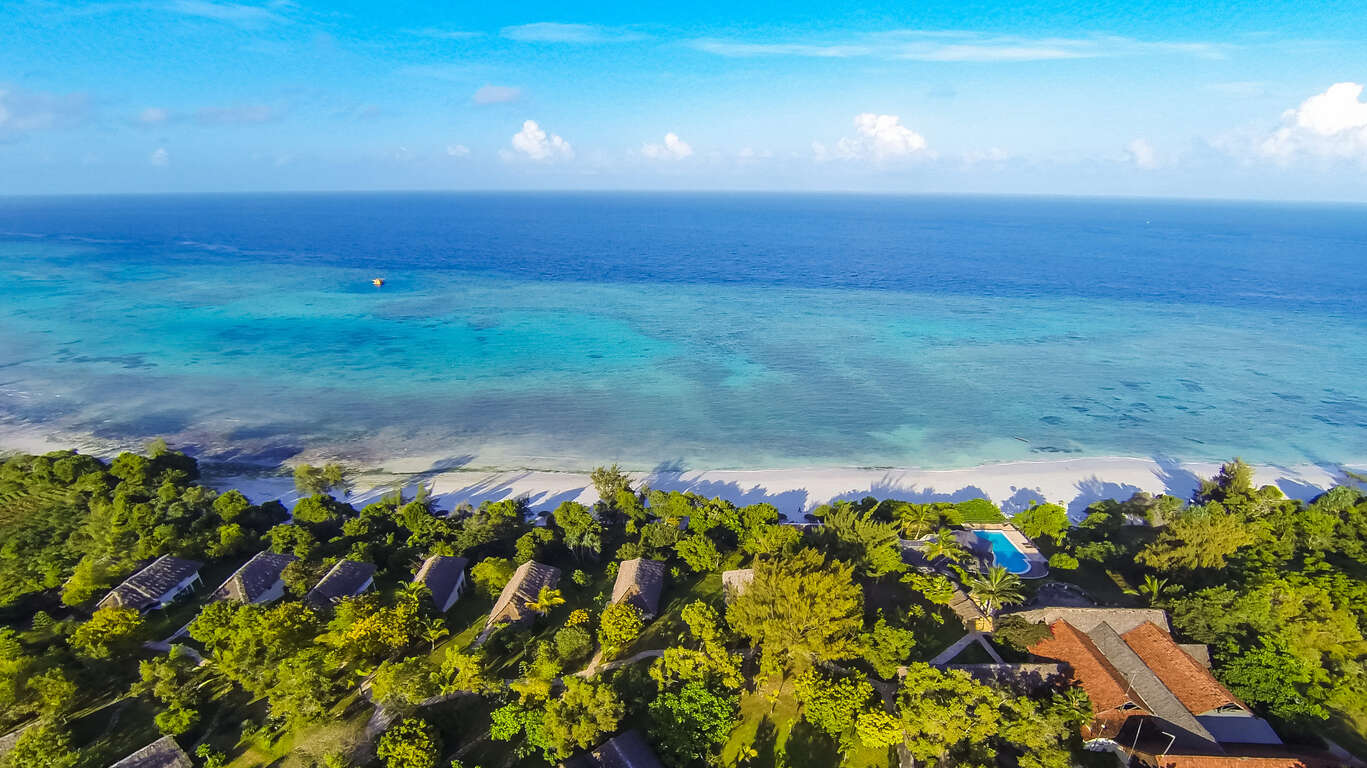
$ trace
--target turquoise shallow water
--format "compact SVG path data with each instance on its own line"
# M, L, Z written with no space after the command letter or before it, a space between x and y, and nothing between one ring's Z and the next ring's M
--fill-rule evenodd
M274 462L309 448L368 460L407 454L515 466L578 467L615 459L636 467L957 466L1023 458L1128 455L1289 463L1359 461L1367 454L1367 281L1359 280L1367 248L1364 208L1083 201L752 196L460 195L0 200L0 277L7 288L0 316L0 424L119 440L164 436L216 458Z

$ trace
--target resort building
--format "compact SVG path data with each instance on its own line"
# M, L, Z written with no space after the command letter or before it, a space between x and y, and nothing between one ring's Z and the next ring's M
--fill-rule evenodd
M744 592L754 580L754 568L742 569L723 571L722 578L724 601L729 602Z
M537 600L543 588L552 589L557 585L560 577L560 569L532 561L527 561L518 567L501 593L492 610L486 626L486 632L498 625L506 623L516 624L531 621L537 614L528 604Z
M665 580L666 567L663 562L640 558L621 561L612 595L612 603L616 604L625 602L635 606L640 612L643 618L654 618L657 614Z
M358 595L372 588L376 566L372 564L353 560L341 560L328 572L307 595L307 600L315 605L322 606L335 603L342 599Z
M193 768L193 762L172 736L164 736L145 747L112 764L109 768Z
M1095 720L1083 729L1083 738L1107 743L1137 758L1185 755L1230 755L1252 747L1265 748L1283 743L1274 730L1216 680L1204 663L1173 640L1163 611L1095 608L1044 608L1015 614L1032 621L1045 621L1052 634L1029 648L1033 655L1065 664L1092 702Z
M413 582L424 584L428 589L438 612L445 613L456 603L467 587L466 572L469 560L465 558L451 556L433 555L426 559L415 575Z
M628 730L590 750L562 763L560 768L664 768L651 747L638 730Z
M285 587L282 577L284 569L298 558L292 555L263 551L254 556L238 569L213 592L210 599L214 601L229 600L251 604L268 603L279 599L284 595Z
M135 609L143 613L164 607L200 582L199 571L203 564L164 555L131 576L113 589L97 604L97 608L116 606Z

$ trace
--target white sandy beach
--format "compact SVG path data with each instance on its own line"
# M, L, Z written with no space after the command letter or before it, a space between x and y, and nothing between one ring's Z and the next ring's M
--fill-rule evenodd
M1064 504L1076 518L1092 501L1108 498L1126 498L1138 491L1190 497L1200 477L1212 476L1220 466L1215 462L1174 462L1140 458L1113 457L1002 463L947 470L838 468L656 472L633 473L636 480L653 488L696 492L709 497L720 496L739 504L769 502L792 519L828 501L869 496L917 501L958 500L986 496L1012 515L1037 500ZM534 470L482 471L457 470L433 473L374 472L356 475L351 501L363 504L398 486L412 488L427 483L443 510L464 502L476 505L484 501L525 496L534 510L549 510L565 501L593 502L598 499L587 474ZM1276 485L1291 498L1309 499L1345 479L1339 466L1257 466L1256 483ZM290 477L235 476L212 479L217 488L239 488L255 502L278 498L288 503L297 497Z

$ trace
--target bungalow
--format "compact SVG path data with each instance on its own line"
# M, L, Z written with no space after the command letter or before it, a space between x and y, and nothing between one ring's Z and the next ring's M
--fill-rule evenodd
M1034 655L1066 664L1093 704L1095 721L1082 731L1085 738L1111 741L1136 755L1173 752L1203 755L1227 755L1226 745L1280 745L1282 741L1267 722L1254 716L1251 710L1218 682L1198 657L1179 646L1168 631L1166 617L1161 611L1091 608L1046 608L1018 613L1027 619L1048 618L1051 635L1029 648Z
M502 591L492 610L486 626L486 632L501 623L523 623L531 620L536 612L526 605L537 600L542 588L554 588L558 583L560 576L560 569L532 561L526 561L518 567Z
M432 596L433 602L438 611L443 613L449 610L465 590L467 583L465 573L468 562L466 558L449 556L433 555L425 560L412 581L426 585Z
M612 595L612 604L627 602L635 606L644 618L654 618L657 614L664 585L666 568L663 562L639 558L621 561Z
M112 764L109 768L193 768L193 763L189 757L180 747L172 736L164 736L145 747Z
M322 606L335 603L345 598L358 595L370 589L373 585L373 577L377 567L373 564L352 560L341 560L329 571L307 595L307 600L315 605Z
M256 554L230 576L215 590L210 599L214 601L229 600L251 604L268 603L280 599L284 594L285 588L282 575L286 567L298 558L292 555L264 551Z
M561 764L561 768L662 768L661 762L639 731L627 730L600 745Z
M97 609L112 606L132 608L144 613L148 611L163 608L200 581L199 573L202 563L180 559L168 555L164 555L131 576L112 590L97 605Z
M724 571L722 575L724 601L729 602L743 593L754 580L754 568Z

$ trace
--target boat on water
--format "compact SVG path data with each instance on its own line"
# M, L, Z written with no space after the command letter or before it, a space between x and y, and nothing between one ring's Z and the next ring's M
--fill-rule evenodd
M385 282L383 278L378 278L378 277L371 280L372 284L376 287L382 287Z

